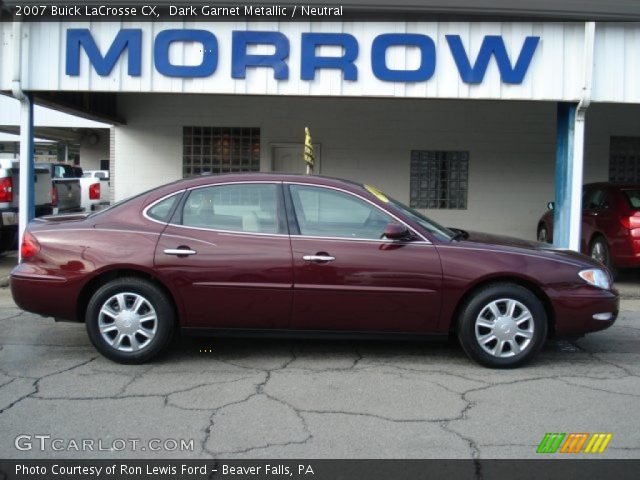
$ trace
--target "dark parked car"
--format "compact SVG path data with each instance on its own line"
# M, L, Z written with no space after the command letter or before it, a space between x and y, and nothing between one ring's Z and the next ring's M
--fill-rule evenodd
M420 338L427 336L456 334L468 356L489 367L511 367L523 364L538 352L549 335L578 336L612 326L618 314L618 297L605 270L596 261L577 253L556 250L539 243L445 228L371 187L324 177L266 174L203 176L163 186L96 213L39 219L29 224L21 249L23 261L11 273L11 288L16 303L25 310L66 320L85 322L91 341L106 357L122 363L139 363L150 359L166 346L176 328L193 333L227 335L328 335Z
M616 275L618 268L629 268L640 267L640 184L593 183L584 185L582 203L582 218L581 251L607 266L612 274ZM553 242L553 209L551 208L540 219L537 229L537 239L542 242Z

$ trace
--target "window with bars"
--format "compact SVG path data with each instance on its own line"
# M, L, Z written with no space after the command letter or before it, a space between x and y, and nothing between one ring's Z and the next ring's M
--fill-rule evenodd
M412 150L411 155L410 186L410 204L411 208L430 209L467 209L469 151L426 151Z
M610 143L609 166L609 181L614 182L636 182L640 181L640 137L610 137Z
M183 178L208 173L221 173L260 171L260 128L232 127L207 127L185 126L183 130Z

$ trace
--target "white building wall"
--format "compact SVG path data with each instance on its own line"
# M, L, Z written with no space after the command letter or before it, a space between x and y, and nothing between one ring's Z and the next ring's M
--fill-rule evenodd
M604 104L592 104L588 111L586 119L586 142L584 179L585 183L608 180L609 153L611 136L621 136L640 137L640 106L636 105Z
M414 149L435 150L469 150L470 156L468 210L428 210L426 214L443 224L473 230L489 231L533 239L538 218L545 210L547 202L554 199L555 147L556 135L556 103L377 99L298 98L185 95L126 95L121 97L119 108L128 121L128 125L115 127L115 200L121 199L182 177L182 126L261 127L261 170L271 170L272 143L302 143L304 126L310 126L314 142L321 145L321 174L370 183L404 202L409 201L410 150ZM593 104L587 118L585 182L608 180L609 137L615 135L640 136L640 106Z
M261 127L261 170L271 169L271 143L302 143L304 126L310 127L314 143L321 144L321 174L346 178L369 183L404 202L409 201L410 150L414 149L435 150L470 150L468 210L430 210L427 214L442 223L463 228L490 231L530 238L535 235L535 222L553 195L555 151L555 104L526 102L466 102L423 100L295 98L169 95L156 96L128 95L121 98L119 108L128 125L115 127L115 196L117 200L182 177L182 127L186 125Z
M23 26L22 82L25 90L249 94L319 96L356 96L436 98L465 98L578 101L582 91L584 24L556 22L213 22L147 22L99 22L26 22ZM640 23L597 23L596 28L593 97L596 101L640 103ZM405 83L382 81L374 76L371 66L371 45L375 36L386 33L413 33L426 35L433 39L436 49L436 68L433 77L426 81ZM154 69L153 48L156 35L163 30L195 28L211 31L218 41L219 55L217 70L207 78L169 78ZM462 82L445 37L449 34L459 35L473 65L485 35L502 35L513 65L527 36L538 36L540 40L524 81L519 86L501 82L496 61L491 60L483 83L472 85ZM81 55L80 76L70 76L65 73L67 29L88 28L102 52L106 52L121 28L140 29L142 33L141 76L130 76L127 69L127 54L122 55L109 75L101 76L92 68L86 54ZM231 75L231 37L234 30L276 31L285 34L290 44L289 79L276 81L270 68L249 69L246 79L233 79ZM355 62L358 69L358 81L345 81L338 70L321 70L313 81L300 80L301 35L306 32L349 33L358 40L359 54ZM0 23L0 90L11 90L14 45L12 23ZM202 60L202 45L197 42L177 42L170 49L170 61L176 65L198 65ZM392 47L387 52L387 65L394 69L415 69L419 63L419 53L416 48ZM256 45L250 53L271 53L273 45ZM334 47L319 47L319 55L337 55Z
M109 129L102 129L91 132L97 136L97 143L93 144L91 142L89 136L81 139L79 152L80 156L80 166L85 170L100 170L100 161L109 159Z

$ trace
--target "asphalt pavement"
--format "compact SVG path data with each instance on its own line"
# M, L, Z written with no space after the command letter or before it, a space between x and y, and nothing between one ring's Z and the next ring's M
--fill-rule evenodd
M228 340L224 339L178 339L166 353L147 366L121 366L102 358L90 345L83 325L62 323L20 311L12 301L8 288L0 290L0 458L487 458L535 458L538 445L546 432L606 432L614 435L602 458L639 458L640 450L640 292L633 279L624 288L621 317L612 328L574 342L551 341L532 365L514 370L489 370L469 361L458 346L445 342ZM11 259L0 259L0 269L10 267Z

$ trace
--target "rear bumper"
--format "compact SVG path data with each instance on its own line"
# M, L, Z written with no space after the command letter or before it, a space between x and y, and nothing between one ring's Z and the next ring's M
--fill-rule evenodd
M609 291L586 285L554 289L547 291L553 307L555 316L555 334L560 335L578 335L603 330L613 325L617 318L619 311L619 297L617 291Z
M77 301L80 288L79 279L75 280L63 277L51 275L45 270L25 262L16 266L11 272L10 281L11 293L16 304L23 310L41 315L73 321L78 321L77 314Z

